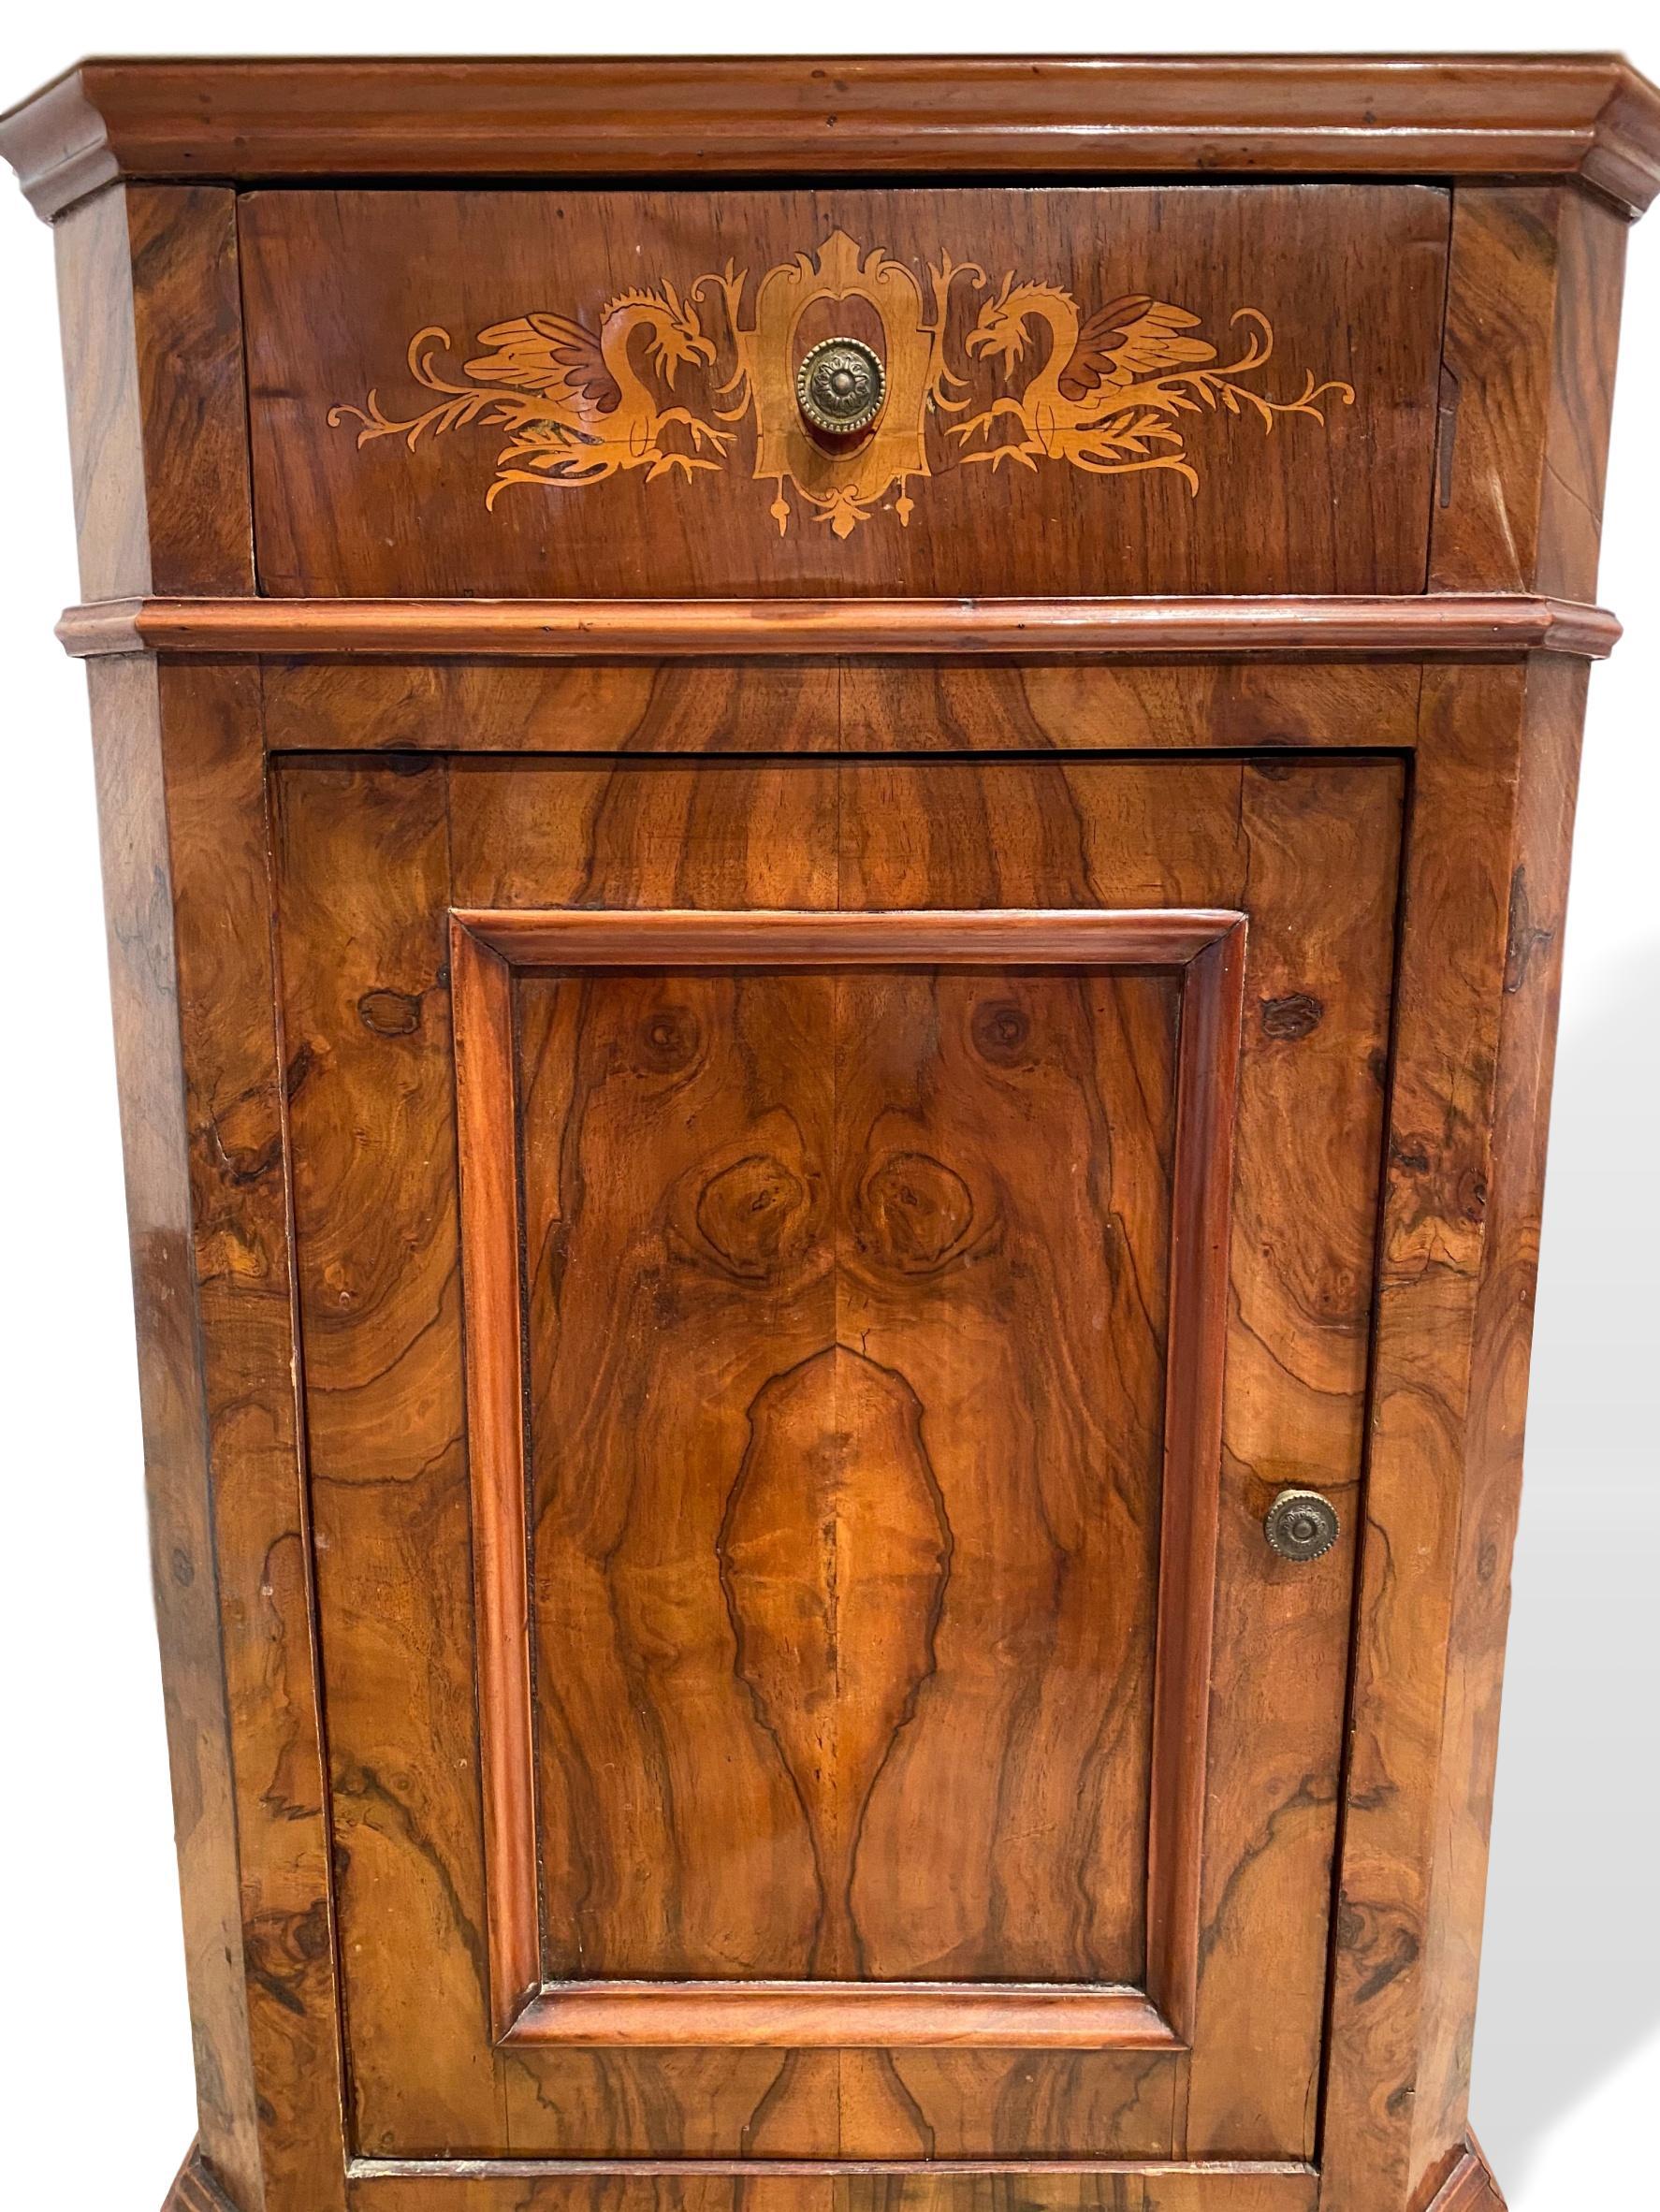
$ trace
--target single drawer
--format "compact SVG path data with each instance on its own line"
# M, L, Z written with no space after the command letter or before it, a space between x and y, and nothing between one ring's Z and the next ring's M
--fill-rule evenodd
M559 596L1407 592L1423 589L1449 201L1439 188L1208 184L1172 187L637 191L255 190L240 203L261 585L271 594ZM884 381L875 420L848 435L816 429L804 416L797 379L809 350L834 336L856 339L878 357Z

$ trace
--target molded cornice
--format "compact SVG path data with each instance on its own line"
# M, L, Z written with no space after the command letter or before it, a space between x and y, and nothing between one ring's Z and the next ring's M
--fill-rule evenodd
M86 60L0 119L0 147L43 217L117 178L279 183L325 179L578 179L646 175L1021 174L1097 179L1109 175L1575 178L1635 214L1660 190L1660 92L1616 54L1554 56L628 60Z

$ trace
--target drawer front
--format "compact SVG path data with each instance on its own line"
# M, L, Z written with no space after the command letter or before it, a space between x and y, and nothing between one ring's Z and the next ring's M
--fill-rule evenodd
M261 588L271 594L558 596L1406 592L1423 589L1449 200L1438 188L1204 184L1169 188L709 191L256 191L240 203ZM886 373L880 411L868 429L834 438L803 420L796 378L809 349L840 335L871 347Z

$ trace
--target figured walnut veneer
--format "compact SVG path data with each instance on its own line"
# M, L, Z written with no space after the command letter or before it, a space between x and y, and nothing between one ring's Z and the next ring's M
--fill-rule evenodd
M82 578L60 633L91 678L153 1528L198 2083L197 2141L168 2198L180 2212L1482 2212L1501 2200L1468 2131L1468 2065L1571 824L1587 670L1619 633L1594 599L1625 226L1660 177L1660 95L1613 57L1405 60L86 63L0 122L0 143L56 230ZM826 443L798 414L800 360L836 337L880 352L884 401L866 430ZM1295 1489L1330 1498L1341 1534L1305 1564L1270 1549L1263 1516Z
M464 1268L473 1339L492 1352L469 1365L492 1994L499 2031L508 2043L777 2045L786 2047L1172 2047L1190 2032L1197 1957L1208 1617L1193 1604L1211 1586L1216 1532L1207 1473L1220 1443L1222 1315L1214 1288L1227 1208L1245 917L1230 912L542 913L457 911L451 929ZM973 1015L951 971L989 966L1101 970L1177 964L1186 981L1168 1011L1180 1041L1167 1166L1177 1229L1171 1273L1158 1695L1143 1717L1154 1769L1143 1779L1139 1751L1116 1788L1154 1807L1145 1890L1126 1966L1147 1974L1151 1996L1131 1987L919 1980L902 1917L880 1933L855 1904L852 1884L875 1786L939 1662L935 1646L957 1538L921 1428L928 1405L899 1372L852 1347L857 1325L839 1319L843 1242L876 1250L887 1276L932 1275L985 1237L968 1186L947 1160L907 1149L867 1165L855 1195L846 1189L854 1132L837 1118L841 1087L856 1095L945 994L992 1070L1018 1065L1030 1018L1015 1005L988 1001ZM766 1358L781 1364L747 1406L748 1438L721 1513L706 1601L730 1615L737 1674L782 1759L782 1778L801 1806L817 1908L795 1964L816 1980L546 1981L538 1929L532 1669L527 1586L525 1385L514 1351L527 1338L519 1253L547 1234L502 1167L516 1156L514 969L667 968L730 971L741 983L681 982L709 1021L815 1035L818 1100L791 1116L797 1128L820 1113L831 1218L816 1221L808 1183L780 1158L737 1148L687 1204L716 1269L761 1283L785 1256L811 1285L795 1360L776 1317ZM684 1069L697 1048L700 1015L684 1005L648 1017L647 1048L664 1077ZM1066 1798L1107 1787L1089 1730L1053 1748L1046 1785ZM955 1578L988 1635L1019 1632L967 1570ZM558 1599L542 1632L543 1664L560 1673ZM813 1437L846 1429L848 1463L816 1457ZM843 1977L887 1951L878 1986ZM773 969L818 971L806 985L767 984ZM600 1230L596 1264L609 1266L619 1230ZM1028 1139L1062 1145L1078 1131L1059 1124ZM610 1848L626 1848L628 1807L619 1802ZM573 1482L604 1481L603 1449ZM569 1959L596 1969L592 1936ZM552 1005L532 1016L538 1027L562 1025ZM814 1683L836 1682L828 1718ZM584 1665L579 1634L561 1669ZM718 1868L688 1870L718 1888Z

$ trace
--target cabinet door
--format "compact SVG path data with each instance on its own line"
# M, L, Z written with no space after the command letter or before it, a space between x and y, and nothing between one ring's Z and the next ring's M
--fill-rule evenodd
M279 774L283 924L314 1534L356 2139L369 2158L1308 2160L1314 2154L1402 786L1382 758L1013 763L296 761ZM1268 1547L1262 1516L1282 1489L1318 1488L1345 1525L1329 1553L1297 1564Z

